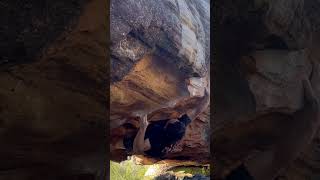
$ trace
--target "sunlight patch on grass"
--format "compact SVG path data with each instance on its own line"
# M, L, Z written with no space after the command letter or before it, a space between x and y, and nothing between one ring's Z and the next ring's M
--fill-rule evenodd
M172 174L177 178L179 179L183 179L183 177L191 177L196 174L206 176L210 176L210 167L208 166L180 166L165 170L165 169L161 168L161 165L139 165L135 164L132 160L127 160L120 163L110 161L110 178L113 180L151 180L158 176L158 175L167 173Z
M145 165L138 165L134 164L131 160L127 160L120 163L110 161L110 179L113 180L151 180L151 178L150 177L146 177L144 176L146 171L148 170L149 166Z
M169 171L178 172L184 172L186 174L191 174L193 175L198 174L206 176L210 176L210 167L194 167L186 166L188 167L182 166L177 167L173 168Z

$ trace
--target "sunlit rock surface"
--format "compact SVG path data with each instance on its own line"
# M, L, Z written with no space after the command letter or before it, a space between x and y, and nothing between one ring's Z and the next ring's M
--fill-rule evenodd
M311 78L315 71L319 71L315 66L319 61L319 13L316 9L320 7L319 2L315 0L305 1L288 0L274 1L255 0L245 1L223 1L217 0L215 9L217 20L215 25L216 29L215 49L216 53L212 71L214 86L212 95L214 100L212 105L214 109L213 115L214 119L212 141L214 149L215 167L216 176L221 177L245 159L257 151L263 151L285 132L290 122L290 114L304 106L302 83L302 78L307 77ZM316 136L312 143L292 165L281 175L283 179L294 180L319 179L319 136ZM316 94L320 99L320 79L313 78L311 82Z
M110 16L111 24L111 66L111 78L112 82L118 81L128 74L132 67L138 60L142 59L145 54L159 55L162 59L167 61L176 67L179 72L184 72L186 76L191 77L193 73L205 76L208 71L207 66L209 62L210 20L209 1L205 0L197 1L177 1L167 0L159 2L159 1L140 0L134 1L124 0L126 1L111 1L111 11Z
M177 1L167 0L163 1L147 0L130 1L130 0L119 1L113 0L111 4L111 67L110 104L111 150L114 160L125 160L124 151L118 148L117 144L121 144L125 131L122 125L129 122L138 127L136 116L146 113L150 113L150 121L176 117L175 107L179 107L182 112L189 107L196 106L197 102L192 101L192 97L203 96L205 88L209 87L209 51L210 31L209 24L210 8L208 0ZM184 138L167 158L180 158L204 161L209 161L209 109L191 123ZM186 81L190 79L191 83L188 87Z

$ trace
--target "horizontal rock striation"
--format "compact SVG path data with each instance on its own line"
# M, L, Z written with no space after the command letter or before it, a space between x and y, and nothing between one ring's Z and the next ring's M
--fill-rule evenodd
M205 0L195 1L183 1L167 0L163 1L147 0L140 0L134 1L127 0L123 1L111 1L111 48L111 52L110 119L112 146L122 141L123 136L127 133L122 125L127 123L138 124L135 116L150 112L151 122L176 116L175 108L179 107L181 111L189 107L196 106L196 102L191 101L193 96L203 95L203 90L209 85L209 39L210 35L209 22L210 18L209 1ZM205 112L198 119L194 120L188 128L186 137L180 142L168 158L185 158L198 159L209 160L209 112ZM113 148L110 152L115 154L113 160L124 160L125 156L123 150ZM191 85L186 85L186 80L191 78Z

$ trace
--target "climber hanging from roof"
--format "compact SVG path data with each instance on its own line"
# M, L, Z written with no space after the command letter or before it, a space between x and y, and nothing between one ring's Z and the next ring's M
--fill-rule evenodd
M127 136L123 139L123 143L126 149L129 154L143 154L152 157L157 158L161 158L169 152L173 147L178 142L182 139L186 132L186 128L191 122L195 118L208 107L210 99L208 90L205 89L204 95L200 97L192 97L192 101L197 103L197 105L189 108L176 119L169 119L161 120L154 122L149 122L148 119L147 114L140 117L140 126L139 130L135 135Z

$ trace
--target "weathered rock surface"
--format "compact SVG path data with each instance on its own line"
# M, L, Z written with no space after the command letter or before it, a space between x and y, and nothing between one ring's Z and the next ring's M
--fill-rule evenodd
M9 9L17 8L16 4L19 4L17 11L21 10L21 14L12 10L15 16L7 18L11 15L1 10L6 16L0 16L11 22L2 22L1 28L8 28L6 32L13 35L9 37L9 42L16 43L13 36L23 36L26 44L26 50L31 56L22 55L17 61L12 60L12 56L1 56L0 86L0 156L1 162L0 169L1 173L0 179L72 179L71 175L83 174L85 180L97 175L103 179L104 163L104 155L106 151L105 142L105 130L107 118L106 109L106 81L107 77L106 51L107 43L106 31L107 27L106 0L93 0L87 3L80 1L72 1L64 3L57 1L43 1L46 10L37 6L38 1L19 1L1 2L0 8L7 3ZM25 21L18 33L11 32L14 22ZM24 58L30 58L33 60L23 64ZM10 60L5 64L3 57ZM7 50L13 47L9 46L2 50ZM38 14L37 10L44 10ZM7 34L0 34L2 38ZM47 12L47 16L41 16ZM30 25L30 21L36 23Z
M319 37L319 11L315 11L320 7L319 1L298 1L294 0L272 1L249 0L245 2L241 1L216 1L216 6L214 10L216 14L215 50L216 56L213 66L213 79L214 83L213 100L214 113L213 136L213 150L216 161L216 176L220 177L256 151L262 151L269 146L285 132L290 120L290 114L304 106L302 83L302 78L307 77L311 78L315 71L320 71L314 67L318 62L318 53L320 46L316 43ZM290 168L283 173L283 179L310 179L319 177L319 165L318 161L319 153L319 136L316 136L312 143ZM319 79L313 79L311 83L319 99L320 98Z
M161 2L157 1L137 0L139 1L112 1L111 6L111 36L112 40L111 45L111 60L112 68L111 78L113 82L119 81L127 74L134 64L146 54L149 53L154 55L158 55L170 63L179 68L181 72L186 71L186 75L190 76L194 73L203 76L208 70L207 66L209 62L209 2L207 1L187 1L189 2L166 0Z
M125 133L123 124L129 122L138 125L136 115L144 113L151 113L150 120L154 121L176 116L175 111L178 107L182 110L198 104L192 100L192 96L203 95L204 88L209 86L209 34L209 0L179 1L167 0L163 1L149 0L139 0L135 1L125 0L123 1L111 1L111 61L110 110L110 121L112 144L114 146L122 140ZM188 128L186 136L175 148L168 158L175 158L182 157L186 159L190 158L194 160L209 161L209 110L192 122ZM114 148L112 150L114 160L124 160L124 151ZM185 81L192 77L192 86L187 86Z
M256 109L257 113L268 111L275 109L281 112L293 112L302 107L303 103L302 93L303 94L301 82L305 75L310 76L312 68L307 56L303 50L299 51L273 50L265 50L263 51L256 51L249 55L252 57L255 64L256 72L248 77L247 79L249 83L250 90L254 95L256 103Z
M40 52L56 39L61 33L72 30L70 24L74 25L77 24L77 18L80 16L83 6L89 1L85 0L75 0L66 2L62 0L52 1L39 1L35 0L23 1L11 1L6 0L1 1L0 10L0 20L1 24L0 31L0 63L3 67L4 64L23 63L33 61L42 54Z

